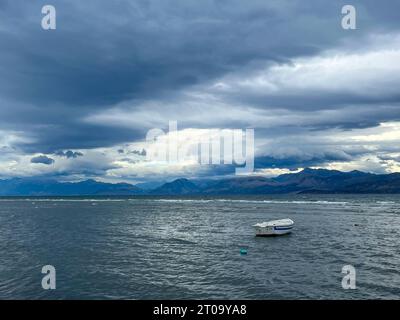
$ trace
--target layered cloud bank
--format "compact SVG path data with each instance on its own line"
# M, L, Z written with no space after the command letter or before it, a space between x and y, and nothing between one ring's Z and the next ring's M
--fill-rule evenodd
M169 121L177 120L180 139L176 144L219 130L255 128L255 174L270 176L310 167L336 169L348 171L356 169L378 173L400 172L400 23L395 12L399 12L400 4L393 0L381 5L373 1L353 1L358 13L358 30L343 30L340 24L342 3L338 1L252 1L169 1L132 2L86 1L54 1L58 19L57 30L46 32L40 28L40 2L24 4L13 1L0 2L0 64L3 77L0 82L0 178L23 176L54 176L65 181L92 178L107 181L124 181L135 182L184 176L199 177L233 175L233 166L199 165L193 157L171 164L146 159L146 153L159 146L145 141L147 131L156 127L167 131Z

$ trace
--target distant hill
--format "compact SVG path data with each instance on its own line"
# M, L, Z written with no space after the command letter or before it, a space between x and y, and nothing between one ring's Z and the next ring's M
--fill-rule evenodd
M73 196L104 195L172 195L252 195L275 194L312 193L318 194L353 193L365 194L369 193L388 194L400 194L400 173L386 174L381 175L362 172L358 171L344 172L334 170L312 169L306 169L298 173L284 174L274 178L268 178L257 176L237 177L215 180L190 180L182 178L161 185L158 183L142 184L143 188L125 183L119 183L115 184L98 182L94 180L87 180L75 183L59 182L52 180L43 180L31 178L24 179L19 178L0 180L0 196Z
M198 186L192 182L187 179L182 178L180 179L175 180L172 182L163 184L163 185L149 192L152 194L157 195L180 195L195 194L200 192L200 190Z
M0 180L0 196L71 196L104 195L133 195L142 193L141 189L131 184L123 183L114 184L98 182L94 180L90 180L74 183L64 183L53 180L36 180L31 178L29 179L20 179Z
M211 195L247 195L270 194L309 193L315 193L319 194L330 193L400 193L400 174L396 173L383 175L372 174L358 171L344 172L334 170L316 169L310 169L308 168L298 173L284 174L274 178L267 178L258 176L240 177L210 181L200 183L196 181L190 181L186 179L179 179L163 185L155 190L155 194L184 195L190 194Z

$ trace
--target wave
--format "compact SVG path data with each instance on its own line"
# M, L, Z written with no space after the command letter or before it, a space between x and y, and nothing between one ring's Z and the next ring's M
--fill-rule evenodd
M178 203L201 203L218 202L241 203L266 204L264 203L275 204L334 204L345 205L349 203L345 201L320 201L314 200L316 201L308 200L250 200L228 199L172 199L154 199L153 201L157 202Z
M142 201L149 201L171 203L208 203L217 202L238 203L261 204L297 204L328 205L346 205L351 204L356 205L356 203L345 201L312 200L256 200L234 199L131 199L96 199L94 198L82 199L52 198L5 198L0 200L0 202L18 202L22 201L29 202L111 202ZM394 201L377 201L374 203L381 205L394 205L399 203Z
M28 198L26 199L0 199L0 202L20 202L18 201L35 202L123 202L127 200L125 199L42 199L32 198Z
M388 205L396 204L396 202L394 201L378 201L375 203L379 204Z

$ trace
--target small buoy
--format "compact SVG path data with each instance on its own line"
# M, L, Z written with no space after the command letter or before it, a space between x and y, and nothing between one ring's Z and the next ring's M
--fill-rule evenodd
M242 255L246 255L247 253L247 249L242 248L241 250L240 248L240 254Z

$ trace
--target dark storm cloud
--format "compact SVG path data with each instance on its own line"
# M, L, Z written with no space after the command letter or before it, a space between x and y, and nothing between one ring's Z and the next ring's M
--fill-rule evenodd
M15 132L27 139L15 140L12 145L23 152L55 154L69 158L78 158L80 154L71 150L111 146L144 138L150 124L138 117L132 126L123 126L117 121L103 120L95 123L86 120L117 105L123 110L136 111L140 106L147 105L142 113L155 114L152 120L167 124L170 116L176 114L180 129L187 127L256 128L257 138L285 136L299 131L299 146L306 134L316 135L333 128L344 130L373 127L383 122L400 120L399 104L400 96L395 90L397 78L384 78L369 90L370 94L346 88L336 89L283 87L276 92L243 90L239 85L226 94L209 90L210 84L235 74L244 79L261 68L269 69L274 66L291 65L298 57L309 58L330 49L364 52L363 39L373 33L392 35L400 31L400 2L395 0L379 2L372 0L354 0L350 2L357 7L357 31L345 31L340 27L341 8L348 1L252 0L208 0L110 1L106 0L68 1L54 0L50 3L57 8L57 31L43 31L40 26L42 6L49 1L0 1L0 130ZM319 146L306 157L294 155L267 155L255 158L256 168L269 168L282 167L293 168L324 164L333 161L349 161L358 155L351 152L334 154L326 151L327 146ZM182 97L186 92L197 92L214 95L225 104L226 112L218 123L214 111L206 112L214 101L204 103L201 111L191 110ZM248 107L267 112L282 109L292 116L288 123L257 123L257 115L229 117L239 109ZM104 175L110 167L90 168L76 160L78 168L69 168L63 175ZM234 167L220 166L200 170L200 176L232 174ZM54 160L45 156L32 158L33 163L53 164ZM155 111L149 101L156 102L159 113ZM360 154L370 152L364 149Z
M33 157L30 162L36 164L41 164L50 165L54 163L55 161L55 160L44 155L39 155L41 156Z
M57 10L57 31L43 31L40 26L41 8L47 1L1 1L0 24L0 58L2 77L0 81L0 126L15 130L22 130L36 139L34 144L21 146L30 151L44 151L72 148L105 146L144 137L142 128L118 129L109 126L97 127L82 123L82 119L111 105L128 100L139 102L151 98L166 99L176 92L202 83L239 69L254 61L274 63L288 62L294 57L314 54L336 45L344 38L358 37L372 30L399 30L399 20L395 12L399 12L399 2L393 1L377 4L373 1L352 1L359 11L359 29L356 33L344 33L340 26L340 11L343 1L193 1L93 1L51 1ZM295 104L297 99L293 98L288 104ZM316 96L314 107L320 102ZM274 102L282 103L280 98Z
M286 168L294 170L301 168L316 166L321 166L326 164L332 161L348 161L350 157L336 157L328 155L313 156L308 158L301 157L288 155L287 157L283 158L276 158L268 156L263 157L259 157L255 159L255 169L271 168Z

